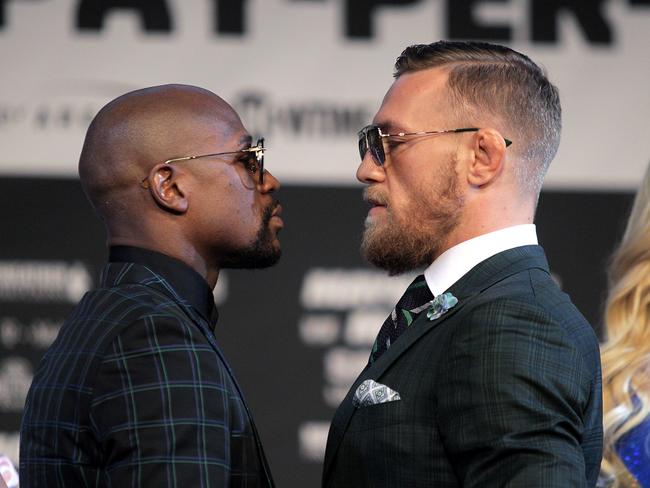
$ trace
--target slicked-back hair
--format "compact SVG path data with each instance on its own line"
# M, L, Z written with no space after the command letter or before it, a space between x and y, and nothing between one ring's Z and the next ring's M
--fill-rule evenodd
M455 122L479 127L488 122L496 123L503 136L514 141L509 151L515 150L522 162L513 169L522 189L539 192L549 165L559 147L561 128L561 108L558 90L548 79L544 70L525 55L504 46L480 42L440 41L435 43L413 45L406 48L396 60L394 73L395 79L407 73L445 66L449 70L448 87L453 109L458 118Z

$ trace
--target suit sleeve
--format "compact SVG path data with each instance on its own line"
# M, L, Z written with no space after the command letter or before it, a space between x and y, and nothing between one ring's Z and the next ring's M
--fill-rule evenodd
M214 486L225 487L229 485L230 415L226 369L199 330L173 317L149 316L127 326L113 341L97 372L90 416L102 452L98 453L103 462L110 486L148 487L189 486Z
M586 487L585 462L580 443L583 433L583 413L589 401L592 374L587 371L581 355L563 329L535 304L501 300L483 304L470 311L455 331L437 390L439 394L439 422L444 444L464 487Z

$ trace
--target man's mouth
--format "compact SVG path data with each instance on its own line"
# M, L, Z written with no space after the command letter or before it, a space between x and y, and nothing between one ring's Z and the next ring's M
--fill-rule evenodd
M372 193L367 190L364 194L364 199L366 203L370 206L370 211L369 209L368 216L370 216L385 211L388 206L387 199L376 193Z
M373 197L369 198L365 198L366 203L370 206L367 216L369 218L374 217L385 212L388 206L386 200Z
M385 207L387 206L386 203L379 201L371 199L367 200L367 204L368 203L370 207Z
M272 222L276 224L279 228L280 229L284 227L284 222L281 217L282 210L282 206L278 203L279 204L276 204L271 213L271 216L268 223Z
M377 192L372 192L367 189L364 192L363 197L364 201L372 208L379 207L388 207L388 203L387 198L385 198Z

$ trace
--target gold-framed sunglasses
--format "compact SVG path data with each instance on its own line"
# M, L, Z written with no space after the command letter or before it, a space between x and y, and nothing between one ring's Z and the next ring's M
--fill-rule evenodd
M377 166L383 166L385 162L385 153L383 143L383 139L393 137L421 136L430 135L437 135L454 133L475 132L481 129L473 127L434 131L402 132L393 134L383 133L380 127L376 125L369 125L358 131L358 144L360 156L362 160L367 152L370 151L373 161ZM513 142L508 139L504 138L506 147L510 146Z
M264 153L266 149L264 146L264 137L257 140L256 145L246 149L216 153L179 157L166 160L163 164L169 164L203 158L221 156L235 154L239 154L250 155L243 162L246 169L252 177L258 175L258 181L259 185L264 185Z

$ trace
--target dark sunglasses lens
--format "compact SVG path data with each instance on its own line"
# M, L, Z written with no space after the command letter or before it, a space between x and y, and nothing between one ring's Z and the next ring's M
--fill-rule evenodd
M363 160L367 151L370 151L374 162L379 165L383 165L385 157L382 143L378 128L373 126L369 126L359 131L359 143L358 141L360 157Z
M385 156L383 148L383 144L377 127L373 127L368 131L367 136L369 148L373 157L377 165L383 165L385 160Z
M359 137L358 144L359 151L360 157L363 161L364 156L368 149L367 145L366 132L363 130L359 132L358 137Z
M264 138L262 138L257 140L257 147L263 149L257 153L257 158L259 173L259 182L262 186L264 179Z

